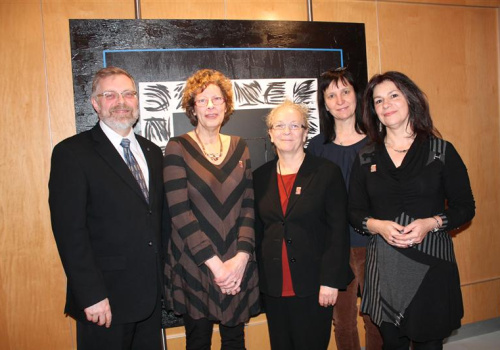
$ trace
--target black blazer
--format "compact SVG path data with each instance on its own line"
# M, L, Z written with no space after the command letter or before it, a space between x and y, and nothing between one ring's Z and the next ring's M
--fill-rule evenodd
M256 250L259 267L260 288L263 293L276 297L282 296L282 240L286 241L293 286L296 296L307 296L318 293L320 285L344 289L353 277L349 264L349 248L350 244L347 217L347 194L341 171L337 165L325 159L307 154L297 174L285 216L282 212L277 181L276 160L268 162L254 172L255 209L256 219Z
M49 188L49 201L53 231L67 279L67 295L65 312L80 321L86 321L83 309L109 297L114 323L126 323L139 321L150 315L158 299L160 271L161 223L164 203L162 172L162 154L160 148L144 138L136 136L145 156L149 170L149 190L150 204L146 202L138 184L121 156L97 124L93 129L71 137L58 144L53 150Z

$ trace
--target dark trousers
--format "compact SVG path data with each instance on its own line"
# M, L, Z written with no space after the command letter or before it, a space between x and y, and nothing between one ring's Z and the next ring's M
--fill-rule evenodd
M419 342L411 341L408 337L400 335L399 328L393 324L388 322L383 322L380 328L381 333L383 338L383 350L408 350L411 343L413 350L443 350L443 339L441 339L423 342Z
M146 319L139 322L120 324L114 324L112 320L110 328L77 321L77 346L78 350L161 350L161 312L160 301L158 300L157 304L152 314Z
M205 318L199 319L194 319L187 315L183 315L183 317L186 333L186 350L211 350L211 344L214 322ZM219 330L221 338L221 350L245 350L244 327L244 322L234 327L230 327L219 324Z
M366 254L366 247L356 247L350 249L350 266L355 276L353 281L349 284L346 291L340 291L333 312L333 320L337 350L360 350L360 345L357 324L357 318L359 313L357 304L358 296L358 287L362 294L364 286ZM368 315L362 314L363 322L364 320L366 350L382 350L382 338L378 327L373 323Z
M332 307L323 307L319 305L319 297L317 293L316 295L305 297L272 297L264 295L265 308L271 345L271 349L276 350L326 350L329 343L332 323L331 321L333 312Z

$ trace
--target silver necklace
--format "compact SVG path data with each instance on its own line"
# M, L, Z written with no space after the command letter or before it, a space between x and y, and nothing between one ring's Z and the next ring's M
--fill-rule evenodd
M206 151L203 143L199 137L197 132L195 128L194 132L197 139L200 144L201 147L204 154L210 161L214 162L218 161L221 156L222 156L223 150L223 146L220 134L219 132L220 151L219 153L207 153Z
M398 153L406 153L409 149L410 148L406 149L401 149L403 150L393 148L391 145L386 142L385 141L385 146L386 144L389 148Z

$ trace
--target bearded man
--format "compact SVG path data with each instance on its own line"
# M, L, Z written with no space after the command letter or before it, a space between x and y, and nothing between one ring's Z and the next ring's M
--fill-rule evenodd
M115 67L108 67L97 72L93 80L91 102L99 118L98 123L91 129L62 141L53 149L49 187L49 201L53 231L61 259L67 278L67 293L65 313L77 320L77 349L105 350L124 349L156 350L161 348L161 273L162 219L168 220L165 214L162 175L162 153L159 147L133 132L133 127L139 116L137 88L133 77L125 70ZM163 228L171 227L168 223Z

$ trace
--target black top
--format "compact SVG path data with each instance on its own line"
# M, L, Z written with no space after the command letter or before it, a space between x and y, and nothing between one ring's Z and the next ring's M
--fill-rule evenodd
M359 151L367 142L368 138L366 137L354 144L346 146L339 145L331 142L324 143L325 138L324 134L319 134L310 140L307 150L314 155L325 158L333 162L339 166L342 172L347 188L349 187L349 182L352 166ZM349 225L351 247L365 247L368 243L369 237L366 235L362 235L355 231L353 227Z
M426 140L422 142L415 141L408 151L400 167L396 168L384 146L376 145L371 162L361 166L359 159L354 163L350 181L349 194L349 212L351 224L357 228L362 228L363 221L368 217L385 220L394 220L404 212L414 219L431 217L435 215L443 214L445 218L443 229L450 230L456 228L472 219L475 214L475 206L467 170L461 158L451 143L446 142L446 148L445 161L435 159L427 165L430 149L430 142ZM446 199L448 207L444 208ZM376 169L372 168L375 163Z
M285 215L282 210L277 182L276 159L261 166L254 172L256 253L259 266L259 279L261 292L271 296L280 297L282 292L282 243L285 238L294 292L300 297L317 294L321 285L342 289L346 288L353 276L349 264L349 239L347 219L347 194L341 172L338 166L322 158L306 154L295 180Z

